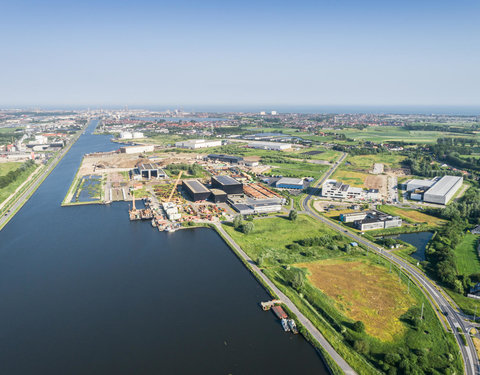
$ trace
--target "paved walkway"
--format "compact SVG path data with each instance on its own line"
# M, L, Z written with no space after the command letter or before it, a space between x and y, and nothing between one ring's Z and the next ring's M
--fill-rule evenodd
M349 365L334 349L315 326L300 312L293 302L274 285L255 263L228 234L219 223L215 223L215 225L220 232L236 250L239 255L247 262L250 264L253 273L254 273L266 283L277 295L282 302L290 309L309 332L319 343L342 370L345 374L350 375L357 374Z

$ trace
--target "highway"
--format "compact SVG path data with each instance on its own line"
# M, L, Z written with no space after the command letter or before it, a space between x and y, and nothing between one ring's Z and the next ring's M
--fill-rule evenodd
M26 189L9 209L7 213L2 215L0 218L0 231L16 213L26 202L29 198L36 190L56 166L60 160L64 157L69 150L71 146L75 143L88 126L89 122L88 120L84 128L71 139L68 145L67 145L59 152L45 169L38 175L33 183Z
M317 182L302 202L303 210L310 215L321 221L333 229L349 237L356 242L362 244L371 250L390 261L406 273L420 288L424 293L432 305L444 327L447 328L443 320L444 317L456 340L463 358L465 374L470 375L480 374L479 360L472 340L467 330L471 325L465 319L463 313L459 312L450 300L445 297L439 286L414 266L395 255L390 253L359 235L348 230L343 226L328 219L318 214L310 207L309 203L313 196L318 192L318 188L330 177L338 166L346 158L345 152L331 168L322 179ZM458 326L462 330L469 346L464 345L459 332L457 330Z

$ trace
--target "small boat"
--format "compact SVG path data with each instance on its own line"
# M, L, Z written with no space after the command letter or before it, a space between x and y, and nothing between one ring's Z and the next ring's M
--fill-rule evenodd
M298 334L298 329L297 329L295 321L292 319L288 319L288 325L291 330L294 334Z
M287 319L283 318L282 317L281 322L282 326L285 332L291 331L290 330L290 328L288 324Z

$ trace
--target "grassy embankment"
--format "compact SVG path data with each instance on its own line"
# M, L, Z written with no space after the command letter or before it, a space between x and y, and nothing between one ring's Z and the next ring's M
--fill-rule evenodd
M392 266L392 274L386 261L371 253L367 254L361 249L348 246L349 240L308 216L300 215L295 223L283 218L274 218L255 221L255 230L246 235L225 224L225 229L252 259L256 260L265 273L299 308L317 327L341 356L345 358L359 374L373 374L377 368L387 372L394 368L400 373L412 373L410 371L435 367L439 371L461 370L460 356L448 353L457 353L455 342L444 331L434 312L421 292L412 282L408 288L406 276ZM425 320L418 319L422 301L425 306ZM363 321L364 329L354 324L358 320ZM300 283L298 273L307 276Z
M24 168L21 168L23 163L0 163L0 177L5 176L10 172L19 171L19 173L15 175L14 179L4 187L0 188L0 204L4 201L23 183L27 180L30 175L36 171L39 166L36 164L30 165Z

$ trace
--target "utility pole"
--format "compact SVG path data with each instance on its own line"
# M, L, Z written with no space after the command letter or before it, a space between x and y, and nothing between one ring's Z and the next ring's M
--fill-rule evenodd
M409 294L410 284L410 279L408 279L408 289L407 294Z
M424 305L424 302L422 302L421 317L420 319L423 320Z
M476 321L476 316L477 306L475 306L474 319L473 320L475 324Z

